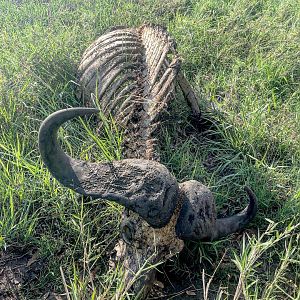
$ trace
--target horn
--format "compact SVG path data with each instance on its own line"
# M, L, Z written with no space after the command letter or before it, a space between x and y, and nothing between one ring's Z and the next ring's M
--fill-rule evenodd
M240 230L248 224L254 217L257 211L257 200L255 195L249 187L244 187L250 199L248 206L241 212L230 217L217 219L215 204L211 191L205 186L197 181L192 180L180 184L180 189L183 196L183 204L175 227L177 236L181 239L186 240L215 240Z
M247 207L242 211L239 213L229 217L217 219L216 222L216 228L213 236L212 237L213 240L215 240L236 232L240 231L243 228L254 218L257 212L257 199L254 193L249 187L245 186L244 189L247 194L249 199L249 203Z
M92 108L71 108L61 110L54 113L47 117L41 125L39 132L39 148L42 159L52 175L63 185L73 190L82 195L114 201L137 213L153 227L158 228L165 226L169 221L175 209L178 197L179 188L175 178L171 174L166 167L159 163L154 161L139 159L126 159L118 161L95 163L74 159L64 153L59 144L57 138L57 132L60 126L67 121L73 118L81 116L89 116L100 111Z

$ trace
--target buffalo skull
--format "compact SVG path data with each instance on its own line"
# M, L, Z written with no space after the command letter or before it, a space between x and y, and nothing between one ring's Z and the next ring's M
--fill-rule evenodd
M181 251L185 240L208 241L215 240L240 230L254 218L257 208L257 202L254 194L248 187L244 188L249 197L249 204L242 212L230 217L218 219L214 201L211 191L201 183L193 180L179 183L163 164L159 163L159 156L156 150L155 133L160 123L160 118L174 92L174 86L178 82L195 115L200 113L195 101L195 96L179 70L180 62L176 51L174 42L163 28L152 25L145 25L139 28L117 28L102 36L89 47L84 54L79 69L79 79L80 87L78 95L87 104L94 102L106 113L111 113L125 130L124 151L124 159L116 161L92 163L75 159L63 152L57 139L57 132L62 124L76 117L89 116L99 113L99 109L82 107L61 110L54 113L44 120L39 130L39 147L42 159L53 176L63 185L83 195L98 199L114 201L124 206L121 225L121 239L115 247L116 257L122 261L126 269L126 287L131 288L142 297L146 296L153 282L155 271L148 268L137 280L133 280L135 275L142 266L154 265Z

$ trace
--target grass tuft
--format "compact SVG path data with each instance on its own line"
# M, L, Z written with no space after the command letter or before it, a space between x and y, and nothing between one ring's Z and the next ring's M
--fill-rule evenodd
M188 243L183 254L168 262L164 268L170 272L164 278L165 292L182 300L191 281L199 298L207 299L299 299L299 275L300 255L299 248L300 186L300 84L299 48L300 40L300 4L293 0L243 0L239 1L211 0L178 0L98 1L64 0L42 1L27 0L23 1L0 1L0 244L1 254L17 253L21 247L24 253L36 253L31 263L38 261L41 265L35 279L26 283L19 292L20 298L39 299L49 291L66 294L69 299L110 299L118 292L125 299L135 299L129 292L123 294L122 265L113 272L108 269L109 256L118 238L121 207L113 203L84 199L62 187L50 175L42 163L37 148L37 134L41 121L58 109L83 105L75 98L76 70L83 52L93 40L115 25L138 26L147 21L164 25L177 41L178 49L183 59L183 71L197 91L203 117L199 132L191 125L188 108L179 94L171 106L161 131L161 160L180 181L195 179L209 186L215 195L219 216L226 216L242 210L247 202L242 186L249 185L258 196L258 215L245 232L214 243ZM121 159L122 132L110 117L105 118L100 114L102 125L101 132L95 132L93 120L75 120L66 124L59 134L65 148L71 156L95 161Z

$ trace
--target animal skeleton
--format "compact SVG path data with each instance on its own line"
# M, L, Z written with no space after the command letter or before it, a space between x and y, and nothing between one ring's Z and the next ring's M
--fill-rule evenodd
M100 37L84 52L78 71L79 87L78 95L86 105L91 105L94 100L105 114L112 114L119 125L125 128L124 155L125 159L119 161L92 163L71 158L62 151L57 140L57 131L63 123L75 117L91 115L97 113L99 109L89 108L74 108L61 110L52 114L42 123L39 133L39 149L44 162L54 177L63 185L83 195L114 201L125 207L121 226L122 238L116 247L117 257L122 260L126 269L126 284L145 297L151 286L155 273L153 269L148 271L137 282L131 283L134 274L146 261L150 264L154 264L181 251L185 240L213 240L237 231L244 227L256 214L256 197L248 187L246 191L250 199L249 205L241 213L227 218L217 219L215 205L211 191L201 183L193 180L178 184L173 175L159 161L155 135L161 115L172 98L176 84L178 82L195 115L200 113L194 94L180 71L180 61L174 42L162 27L151 25L144 25L138 28L116 28Z

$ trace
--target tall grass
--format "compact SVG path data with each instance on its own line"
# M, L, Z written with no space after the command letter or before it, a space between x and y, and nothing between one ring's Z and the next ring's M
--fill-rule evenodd
M82 199L72 192L60 186L50 175L42 163L37 148L37 134L40 122L52 112L61 108L83 105L73 96L76 85L76 69L83 51L97 37L114 25L137 26L147 21L165 25L176 40L183 59L183 71L195 87L206 123L198 133L190 125L187 107L179 96L171 106L170 113L163 125L161 141L161 159L179 180L196 179L209 186L214 194L221 217L236 212L245 206L246 200L241 187L246 184L252 187L260 201L258 215L243 235L236 235L215 243L189 243L186 250L189 260L194 259L193 267L180 256L172 261L174 274L185 284L184 277L192 276L198 296L207 299L299 299L299 289L300 144L300 96L299 50L300 40L300 3L292 0L205 1L199 0L186 1L182 0L96 1L69 0L27 1L0 1L0 244L2 251L16 245L36 248L44 266L37 280L21 289L23 299L36 299L48 291L66 292L71 299L109 299L122 290L122 266L114 272L108 270L107 262L118 236L121 207L113 203ZM112 120L103 120L105 125L102 135L92 130L93 124L79 121L69 122L59 134L65 148L71 155L89 160L120 159L122 133L117 130Z

